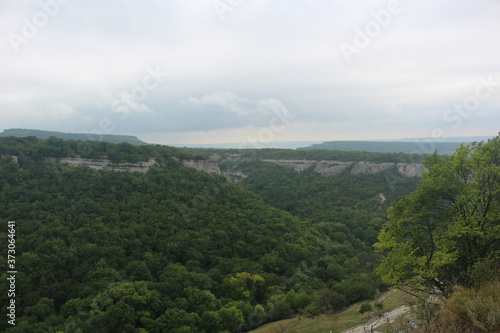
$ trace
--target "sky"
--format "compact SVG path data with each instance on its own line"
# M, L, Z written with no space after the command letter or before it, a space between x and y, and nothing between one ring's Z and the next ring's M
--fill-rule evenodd
M175 144L242 142L367 140L432 137L437 141L454 136L494 136L500 129L500 2L496 0L389 0L163 0L50 0L28 1L2 0L0 6L0 129L22 128L81 133L134 135L147 142Z

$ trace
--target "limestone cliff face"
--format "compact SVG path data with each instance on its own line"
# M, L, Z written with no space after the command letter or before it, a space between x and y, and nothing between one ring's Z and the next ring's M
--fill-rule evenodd
M184 166L188 167L193 168L199 171L203 171L208 173L212 173L220 175L221 173L219 166L217 162L213 160L183 160L182 162Z
M415 163L407 164L401 163L397 163L396 166L399 172L404 175L411 177L422 177L423 172L427 172L428 170L423 164Z
M98 159L98 160L79 158L61 158L57 159L53 158L47 158L44 160L63 164L78 165L84 165L96 170L104 169L121 172L122 171L146 173L152 166L157 164L156 160L152 158L148 162L130 163L112 163L107 159ZM197 170L210 173L221 174L217 161L211 160L183 160L182 164L187 167L193 168Z
M350 174L373 174L378 173L395 166L395 163L384 163L364 162L359 162L355 164L351 170Z
M273 163L286 168L291 168L298 172L304 171L311 168L316 172L325 176L338 174L347 169L350 173L355 175L362 174L374 174L395 168L396 172L407 177L422 177L423 172L428 171L422 164L416 163L371 162L364 161L360 162L348 161L322 160L303 160L281 159L262 159L262 162ZM218 154L214 154L210 157L216 161L225 165L227 170L225 170L221 173L230 179L234 178L234 174L240 172L239 168L239 164L253 159L240 154L227 154L222 156ZM237 179L240 180L248 176L241 173ZM230 165L229 169L226 165Z
M309 160L279 160L265 159L264 162L268 162L277 164L284 167L292 168L296 171L303 171L312 167L314 167L314 171L315 171L323 175L332 175L337 174L341 172L345 169L353 164L355 162L349 162L331 161L325 160L321 161Z
M421 164L415 163L389 163L367 162L348 162L325 160L320 161L310 160L276 160L268 159L262 161L276 164L284 167L291 168L299 172L310 168L322 175L333 175L341 172L350 167L350 173L355 175L362 174L375 174L389 169L395 167L401 175L409 177L422 177L422 173L428 170Z
M388 163L366 162L357 162L351 170L351 174L373 174L384 171L391 168L396 167L397 171L402 175L408 177L422 177L423 172L428 171L423 164L415 163Z
M322 175L335 175L349 168L351 174L375 174L389 169L395 167L399 174L409 177L422 177L422 173L428 170L422 164L414 163L393 163L359 162L323 160L319 161L313 160L294 160L264 159L263 162L273 163L284 167L291 168L298 172L306 170L312 167L314 171ZM95 170L104 169L115 171L141 172L146 173L152 166L157 164L156 160L152 158L147 162L131 163L111 163L110 160L104 159L95 160L80 158L62 158L58 159L50 158L46 158L45 160L63 164L78 165L85 165ZM210 160L185 160L181 161L184 166L196 169L196 170L220 175L222 174L218 164L217 160L212 159ZM232 181L238 182L249 176L236 169L235 170L223 172L225 176ZM231 156L230 162L237 164L247 160L238 156ZM228 162L227 158L222 161L219 156L219 161Z
M0 156L0 162L13 162L11 163L17 164L18 162L18 157L16 156Z
M157 164L155 159L151 158L148 162L130 163L111 163L110 160L104 159L94 160L90 159L78 158L62 158L58 159L52 158L45 158L46 161L57 162L62 164L79 165L84 165L96 170L104 169L109 170L121 172L125 171L132 172L137 172L146 173L153 165Z

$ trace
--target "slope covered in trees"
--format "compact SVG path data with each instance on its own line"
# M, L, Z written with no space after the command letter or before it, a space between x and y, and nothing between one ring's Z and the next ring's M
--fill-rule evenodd
M247 151L182 149L165 146L138 146L100 142L8 137L0 140L0 236L6 240L9 219L16 222L16 301L18 305L15 328L2 321L0 330L8 332L224 332L241 332L296 314L313 315L340 310L352 303L371 298L387 287L375 271L389 284L433 291L437 288L450 295L454 284L486 291L492 287L481 282L491 277L498 259L498 214L499 210L498 139L462 148L449 158L431 155L425 163L430 172L421 179L401 176L395 168L372 174L352 174L347 170L331 176L320 175L311 168L301 172L263 161L267 159L313 159L386 162L419 161L420 155L325 151L252 150ZM153 158L158 162L146 173L117 172L60 164L45 158L78 157L90 159L108 159L115 163L135 163ZM237 171L246 174L236 185L222 176L204 173L183 166L182 160L205 159L215 154L239 157L236 162L228 158L220 166L223 171ZM461 294L478 306L483 306L466 291ZM383 253L374 253L373 246L381 230L377 249ZM5 288L8 282L5 270L0 277ZM3 292L0 302L5 305L9 297ZM7 267L7 258L2 256L0 265Z
M8 332L230 332L245 331L269 321L285 318L296 313L313 314L340 309L353 302L373 297L384 285L373 271L379 259L370 249L383 218L384 204L372 200L372 194L389 189L368 178L348 178L356 183L348 195L341 192L347 189L342 178L320 177L310 173L294 174L274 165L249 164L255 175L243 186L230 183L221 176L208 174L184 167L180 159L204 158L176 148L161 146L137 146L99 142L65 141L55 138L45 139L7 137L0 140L0 214L2 239L6 239L7 221L16 221L17 302L16 327L1 322L0 330ZM151 168L148 173L121 173L45 161L45 157L71 157L108 158L116 162L136 162L155 158L159 165ZM303 192L320 192L315 198L326 204L308 208L315 200ZM259 178L276 188L277 196L273 195L271 187L263 190ZM0 294L0 304L7 304L7 294ZM366 194L355 192L357 187L372 191ZM0 265L7 267L6 257L1 257ZM285 197L293 191L298 191L297 197ZM6 285L6 274L3 270L1 278ZM351 203L348 199L357 197L358 201ZM8 156L17 156L17 161Z

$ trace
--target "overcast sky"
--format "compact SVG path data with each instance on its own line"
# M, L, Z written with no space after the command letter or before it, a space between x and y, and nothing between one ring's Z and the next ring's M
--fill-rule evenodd
M500 2L496 0L403 0L399 1L349 0L155 0L58 0L25 1L1 0L0 6L0 129L28 128L82 133L131 134L151 143L207 143L259 141L314 141L406 138L411 137L496 135L500 128Z

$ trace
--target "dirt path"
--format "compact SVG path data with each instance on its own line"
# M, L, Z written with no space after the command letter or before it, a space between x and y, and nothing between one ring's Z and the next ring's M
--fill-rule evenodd
M389 312L387 312L381 317L373 320L365 324L354 327L344 331L341 333L361 333L370 332L370 328L375 328L387 323L392 323L397 318L402 315L407 313L409 310L409 306L401 306Z

